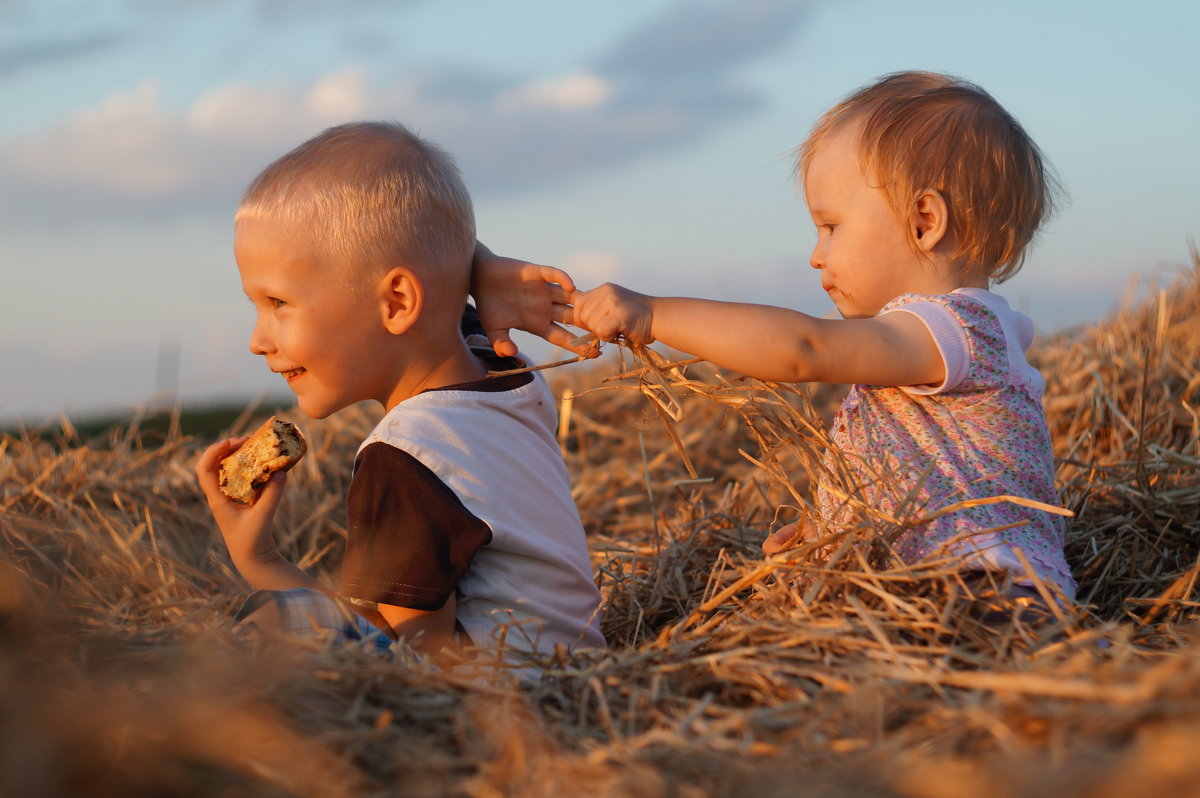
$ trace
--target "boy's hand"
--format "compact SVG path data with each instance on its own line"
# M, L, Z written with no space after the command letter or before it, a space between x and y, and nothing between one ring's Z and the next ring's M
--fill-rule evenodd
M286 476L283 472L274 474L253 506L247 506L227 497L219 488L219 469L221 461L236 450L248 438L242 437L221 441L209 447L200 457L196 466L196 475L218 526L236 566L242 571L244 565L275 560L279 558L272 534L273 517L284 491Z
M655 341L652 333L653 313L652 298L611 283L607 283L590 291L571 293L568 298L574 308L567 321L595 333L600 340L612 342L620 338L633 345L647 345Z
M510 330L519 329L539 336L560 347L582 354L587 352L587 345L572 344L576 336L558 323L569 321L571 308L567 305L568 294L576 289L568 274L560 269L497 256L481 243L477 243L473 263L471 289L482 324L496 354L505 357L516 356L517 348L508 335Z

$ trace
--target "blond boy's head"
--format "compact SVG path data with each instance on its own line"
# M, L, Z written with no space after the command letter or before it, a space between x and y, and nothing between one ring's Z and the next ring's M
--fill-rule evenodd
M932 189L946 200L954 249L949 256L967 272L981 274L999 282L1013 275L1022 266L1027 245L1050 212L1059 187L1036 145L1017 122L992 96L976 85L950 76L924 72L902 72L888 75L859 90L825 113L797 152L796 173L803 180L815 154L833 136L850 129L857 130L861 169L886 195L898 218L905 219L915 198Z
M301 237L296 243L323 261L344 269L344 277L351 285L368 287L376 277L399 265L412 269L434 289L444 290L446 300L467 294L475 235L474 217L470 198L451 155L395 122L358 122L332 128L298 146L268 166L247 188L234 223L263 220L284 223Z

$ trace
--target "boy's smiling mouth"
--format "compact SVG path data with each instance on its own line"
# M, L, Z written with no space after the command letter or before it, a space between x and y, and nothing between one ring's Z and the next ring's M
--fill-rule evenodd
M285 378L289 382L294 378L299 376L304 373L305 373L306 369L302 367L298 367L293 369L281 370L276 372Z

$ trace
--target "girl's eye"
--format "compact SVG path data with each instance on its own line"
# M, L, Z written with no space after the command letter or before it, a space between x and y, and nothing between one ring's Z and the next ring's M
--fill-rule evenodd
M268 300L274 309L279 309L285 306L286 302L280 299L273 297L269 297Z

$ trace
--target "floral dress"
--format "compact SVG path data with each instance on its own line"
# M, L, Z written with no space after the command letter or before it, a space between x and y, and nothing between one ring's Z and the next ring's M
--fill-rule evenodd
M835 417L831 434L836 449L830 459L846 463L845 472L864 500L886 518L909 523L961 501L1010 495L1058 506L1052 452L1041 400L1045 381L1026 361L1025 353L1033 337L1033 324L998 295L982 289L969 288L942 295L903 295L889 302L879 313L912 312L925 322L942 354L948 371L942 384L910 387L854 385ZM1076 586L1064 557L1063 519L1058 515L1005 500L955 510L905 531L896 541L898 554L908 562L935 554L967 554L969 567L1010 570L1018 584L1032 581L1015 550L1019 548L1039 576L1059 586L1066 597L1073 600ZM851 507L828 487L820 489L819 500L829 520L848 521Z

